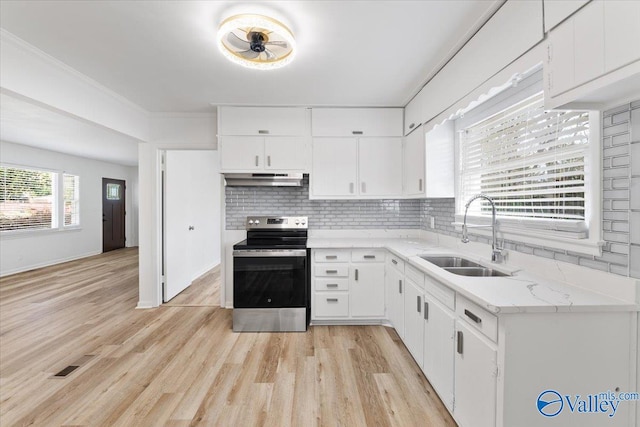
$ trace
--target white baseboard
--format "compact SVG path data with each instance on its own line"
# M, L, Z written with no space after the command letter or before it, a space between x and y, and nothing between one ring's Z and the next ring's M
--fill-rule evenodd
M15 268L7 270L0 271L0 277L4 277L6 276L41 268L59 264L62 263L76 260L103 253L100 251L93 251L87 253L76 255L69 257L55 259L29 265L22 266Z
M139 301L136 307L136 309L144 309L157 308L157 306L152 303L154 302L146 301Z

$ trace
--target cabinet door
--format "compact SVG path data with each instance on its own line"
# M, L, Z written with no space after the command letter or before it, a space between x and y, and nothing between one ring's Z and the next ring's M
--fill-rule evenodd
M370 264L362 264L353 264L351 268L351 276L349 287L350 315L353 317L367 317L384 318L385 314L384 268L384 263Z
M362 196L385 197L397 197L402 195L402 142L401 138L359 138L359 194Z
M423 130L421 127L406 137L404 141L403 166L404 168L404 187L405 195L411 197L425 197L425 140Z
M226 136L219 139L220 145L219 149L220 153L220 162L222 171L249 171L262 170L264 167L264 138L260 137L230 136Z
M237 136L264 135L290 136L299 135L308 135L307 116L308 112L305 108L282 107L219 107L219 135L239 135Z
M312 172L310 176L311 182L311 196L317 198L324 198L352 196L356 196L357 172L357 138L313 138Z
M319 136L334 137L345 136L387 136L391 137L395 136L400 137L403 135L403 108L317 108L312 110L312 134L314 137Z
M423 305L423 291L409 279L405 277L406 282L405 291L404 315L405 331L404 343L412 355L418 365L422 367L423 361L424 320L422 315Z
M640 59L640 1L612 0L603 1L604 5L604 47L606 67L607 72L612 71L618 68Z
M404 110L404 135L407 135L414 131L422 124L423 118L423 112L424 96L427 92L422 89L407 105Z
M463 321L457 320L456 325L457 330L455 362L455 399L454 416L461 427L494 427L496 420L496 400L497 380L496 376L497 362L497 352L493 344L484 337L470 327Z
M280 170L303 171L307 169L307 158L308 148L305 138L297 137L267 137L265 140L265 168L269 170Z
M404 276L399 271L392 267L387 266L385 280L387 308L387 315L390 322L396 331L396 332L403 340L404 336L404 296L403 289L405 285L404 282Z
M544 8L544 21L545 31L549 31L589 1L590 0L564 0L560 1L556 0L543 0Z
M605 65L604 62L605 57L604 44L605 38L604 33L603 2L598 1L594 1L587 5L574 15L574 62L575 72L574 85L577 86L599 77L604 74Z
M574 61L574 22L572 17L561 25L549 33L548 59L549 69L547 72L547 79L549 92L551 96L555 96L568 90L575 86L574 79L575 74Z
M425 134L424 141L426 158L425 175L425 196L428 198L450 198L455 196L454 187L454 157L455 135L454 123L451 119L442 124Z
M423 370L426 376L449 410L453 410L454 376L454 359L455 313L442 305L430 294L425 293L424 299L423 316L425 320L424 333L424 357Z

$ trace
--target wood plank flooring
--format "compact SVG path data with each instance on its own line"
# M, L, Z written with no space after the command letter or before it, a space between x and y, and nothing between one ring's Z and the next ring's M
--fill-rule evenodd
M186 289L169 301L166 305L175 306L220 306L220 294L219 290L220 276L220 266L215 267L198 278Z
M29 425L50 426L361 426L456 426L393 330L380 326L355 327L337 326L315 326L306 333L233 333L231 329L231 311L212 306L163 306L156 309L136 310L138 288L137 249L126 249L0 279L0 425L4 427ZM74 363L81 366L64 379L51 378L53 374ZM195 304L199 298L194 294L183 300Z

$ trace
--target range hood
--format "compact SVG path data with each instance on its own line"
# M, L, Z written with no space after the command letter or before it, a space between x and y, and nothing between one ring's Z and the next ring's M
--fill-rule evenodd
M303 174L299 173L295 174L275 173L228 173L224 175L226 186L279 186L298 187L302 186Z

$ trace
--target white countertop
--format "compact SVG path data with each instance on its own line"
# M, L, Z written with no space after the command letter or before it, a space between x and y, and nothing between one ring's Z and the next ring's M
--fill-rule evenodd
M535 277L535 272L523 271L506 265L492 264L490 260L459 253L419 239L363 238L312 238L308 239L307 246L312 249L329 248L384 248L398 256L408 263L489 311L502 314L515 313L557 312L618 311L639 311L638 303L621 300L564 283ZM494 269L514 274L510 276L498 277L471 277L456 275L434 265L418 256L423 254L434 255L458 255Z

